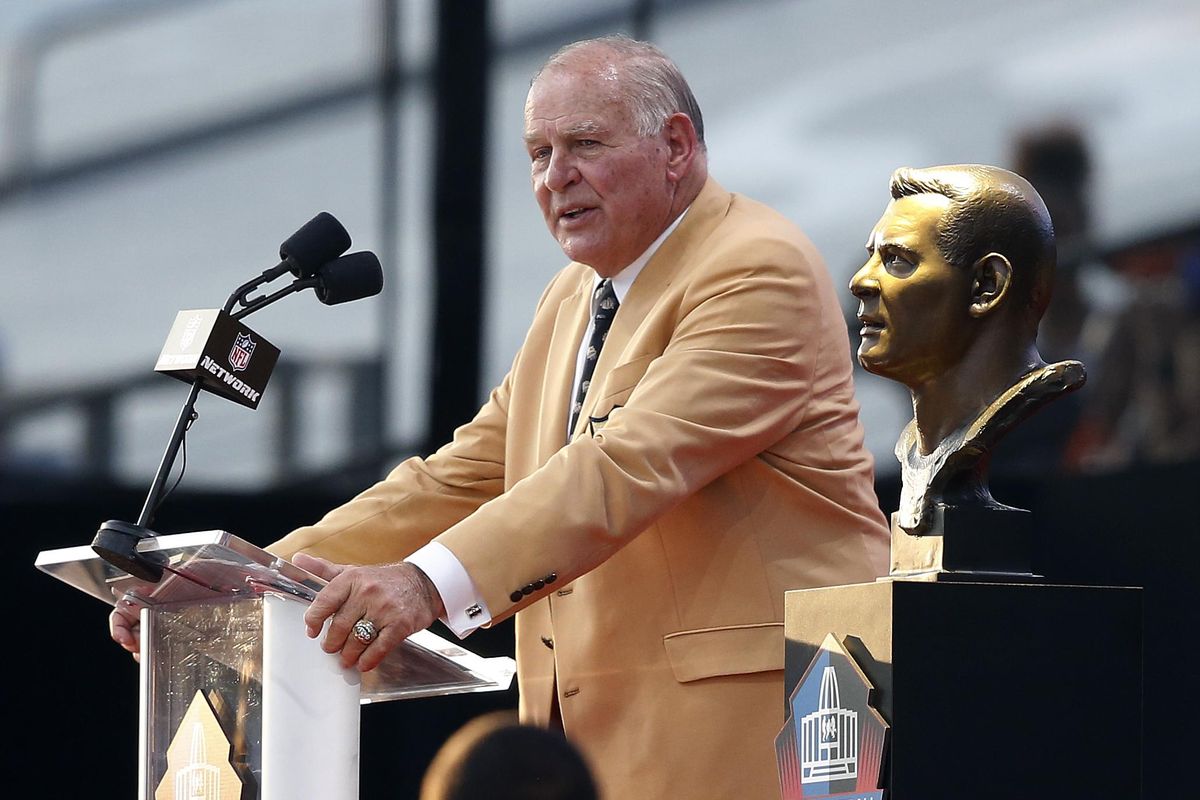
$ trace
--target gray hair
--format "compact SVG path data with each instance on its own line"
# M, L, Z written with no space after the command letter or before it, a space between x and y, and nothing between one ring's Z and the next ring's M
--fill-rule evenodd
M693 123L701 148L705 147L703 121L700 107L680 70L664 52L653 44L617 34L575 42L567 45L553 54L532 78L531 85L547 68L568 66L580 51L594 49L604 50L619 57L621 90L632 112L637 132L642 136L653 136L662 131L668 117L676 113L684 113Z

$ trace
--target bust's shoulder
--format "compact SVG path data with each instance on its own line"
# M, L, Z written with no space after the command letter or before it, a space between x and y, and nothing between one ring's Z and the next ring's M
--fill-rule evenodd
M964 438L968 442L983 440L993 441L1019 423L1039 408L1062 395L1081 387L1086 380L1086 369L1080 361L1068 360L1044 365L1025 374L1002 393L977 417Z

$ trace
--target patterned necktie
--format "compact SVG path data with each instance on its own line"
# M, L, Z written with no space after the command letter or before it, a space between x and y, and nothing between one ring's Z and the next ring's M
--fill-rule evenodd
M582 408L599 355L619 305L610 280L605 279L597 286L592 299L592 306L594 323L593 331L586 350L579 384L575 394L571 410L569 430L573 433Z

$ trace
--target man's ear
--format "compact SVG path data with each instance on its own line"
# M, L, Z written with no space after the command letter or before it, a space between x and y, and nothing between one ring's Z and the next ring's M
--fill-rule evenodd
M975 261L972 267L971 301L969 310L970 316L978 318L990 314L1003 303L1012 285L1012 265L1004 255L992 252Z
M677 183L690 172L692 164L699 152L700 146L697 133L691 119L685 114L677 112L666 119L663 130L669 150L667 169L668 178Z

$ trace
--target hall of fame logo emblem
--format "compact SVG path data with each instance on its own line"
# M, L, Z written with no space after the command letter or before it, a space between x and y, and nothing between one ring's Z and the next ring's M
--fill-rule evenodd
M231 743L208 700L201 692L196 691L166 751L167 769L154 793L154 800L241 800L245 793L243 783L230 759Z
M242 371L246 369L254 352L257 343L247 334L238 333L228 358L231 368L235 371Z
M787 720L776 740L776 752L783 800L883 800L882 769L888 726L871 704L873 687L837 638L829 633L789 699Z

